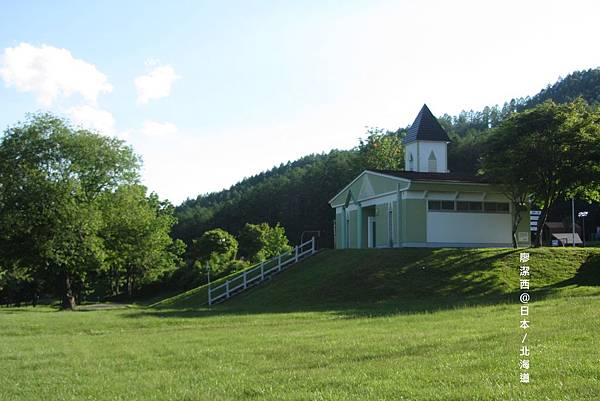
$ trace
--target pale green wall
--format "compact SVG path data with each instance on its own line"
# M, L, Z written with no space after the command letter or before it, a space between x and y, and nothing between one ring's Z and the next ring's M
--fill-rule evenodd
M423 199L403 199L403 210L402 217L404 217L402 227L403 225L403 242L426 242L427 235L426 234L426 201Z
M387 204L376 205L377 210L376 223L376 246L387 246L388 242L387 227L387 214L388 208Z
M356 248L357 246L356 239L357 241L357 222L356 220L357 214L355 210L347 212L350 220L349 221L348 227L349 237L349 248Z
M401 223L404 218L401 214L400 217L400 225L399 223L399 219L398 219L401 208L400 204L396 201L394 202L393 203L393 213L394 223L393 221L394 227L395 236L394 240L395 244L396 245L402 241L402 234Z
M378 194L390 192L397 190L397 186L400 182L401 186L401 189L407 187L409 182L403 182L392 178L384 177L372 174L367 173L368 176L375 193Z

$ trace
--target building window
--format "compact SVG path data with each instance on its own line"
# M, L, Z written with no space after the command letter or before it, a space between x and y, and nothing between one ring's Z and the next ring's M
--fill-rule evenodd
M510 209L509 204L510 203L498 202L497 205L497 212L506 213L508 213Z
M431 211L455 211L455 203L454 201L450 201L442 200L443 201L435 200L431 200L429 201L428 202L428 209Z
M409 162L409 171L414 171L414 166L413 157L412 153L409 153L409 160L408 158Z
M441 210L446 211L454 211L455 209L455 202L453 201L441 201Z
M454 212L495 213L509 213L509 203L503 202L488 202L466 201L431 200L428 200L428 211Z
M482 210L482 202L468 202L469 204L469 211L474 212L481 212Z
M484 205L484 211L488 213L494 213L497 211L497 207L495 202L485 202Z
M429 202L428 200L428 209L431 211L437 211L441 210L441 201L430 200Z
M469 202L463 201L456 201L457 211L463 212L467 212L469 209Z
M485 202L484 205L484 211L487 213L508 213L509 211L509 204L505 202Z
M428 160L428 171L431 172L437 172L437 160L433 150L430 153Z

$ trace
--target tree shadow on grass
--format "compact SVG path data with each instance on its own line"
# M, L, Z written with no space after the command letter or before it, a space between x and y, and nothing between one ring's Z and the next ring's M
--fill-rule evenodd
M365 318L375 318L417 314L428 314L454 310L505 305L521 305L519 298L521 293L516 291L511 293L474 297L444 297L424 299L410 298L387 300L383 302L347 304L284 306L265 308L255 308L220 305L210 309L206 308L192 309L141 309L126 312L123 316L129 318L146 318L146 317L179 319L184 318L237 317L259 315L264 315L316 313L324 313L344 319ZM538 302L556 296L557 288L547 288L530 291L531 302ZM600 292L592 295L600 295Z
M578 286L600 286L600 254L596 253L593 253L588 256L575 275L571 278L555 284L554 287L564 287L573 285Z
M382 317L394 315L437 312L446 310L505 304L519 304L518 275L518 258L510 256L521 251L513 249L499 252L484 253L470 250L441 249L387 254L381 251L376 252L347 270L328 271L329 266L305 275L301 269L292 270L268 283L209 310L205 307L193 308L138 309L127 314L131 318L150 316L162 318L186 318L287 313L322 312L345 318L368 317ZM573 278L556 284L528 291L534 301L540 301L553 296L567 286L574 285L587 286L600 284L600 254L591 254ZM291 296L284 297L279 280L288 280L284 291L292 291ZM514 275L515 283L509 287L503 280ZM350 252L346 255L352 258L354 254ZM494 263L502 259L508 262ZM506 270L514 267L514 272ZM491 271L498 268L497 273Z

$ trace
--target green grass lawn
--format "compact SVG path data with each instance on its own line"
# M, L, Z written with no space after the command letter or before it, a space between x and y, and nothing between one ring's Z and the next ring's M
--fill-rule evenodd
M191 296L161 307L79 312L58 312L51 309L0 309L0 400L425 400L600 400L600 298L598 250L546 250L532 250L532 282L531 327L528 340L532 350L529 385L518 384L520 339L518 294L518 254L507 250L400 250L324 252L289 270L264 286L210 310L193 304L204 301Z

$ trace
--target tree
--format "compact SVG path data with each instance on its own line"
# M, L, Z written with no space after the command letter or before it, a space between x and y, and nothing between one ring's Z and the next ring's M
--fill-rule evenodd
M286 237L285 230L278 222L274 227L270 227L266 234L265 242L264 246L262 250L264 257L267 259L280 254L290 251L292 248L289 244L288 238Z
M266 259L258 256L262 250L265 243L266 231L268 231L268 223L254 224L246 223L238 235L239 249L240 256L249 260L256 261Z
M149 281L155 279L160 275L172 270L179 264L183 243L175 244L169 233L176 221L173 206L167 202L161 202L156 194L146 195L146 188L140 185L123 186L112 192L105 192L101 200L104 225L100 232L106 248L106 261L104 269L110 281L112 294L116 296L120 291L123 284L126 288L127 293L131 298L135 288L144 281Z
M388 132L380 128L369 128L367 131L367 136L366 140L360 139L358 149L361 156L363 165L368 169L391 170L404 170L404 149L402 143L402 139L404 136L403 131L396 133Z
M102 241L98 233L103 224L99 198L102 193L115 190L120 186L134 184L139 178L139 158L121 140L74 128L64 120L48 114L31 115L25 122L7 129L0 142L0 230L3 234L0 238L2 252L13 264L29 268L34 276L44 274L59 281L63 308L71 309L75 306L74 283L83 281L88 272L99 269L106 256Z
M238 243L234 236L224 230L217 228L206 232L198 239L193 242L193 253L196 259L198 259L202 262L210 262L212 265L224 267L229 262L235 259L238 249Z
M36 306L37 296L35 285L35 283L29 272L26 268L15 266L11 268L0 265L0 303L3 303L7 305L13 304L18 306L27 299L32 299L32 306Z
M244 227L240 232L239 237L240 255L254 262L266 260L272 257L291 250L291 247L285 234L285 230L279 223L272 227L267 223L255 224L246 223Z
M583 100L579 99L575 102L561 105L549 101L526 111L514 114L504 121L490 138L483 159L483 171L491 179L505 186L513 201L522 202L530 196L534 204L541 208L542 216L539 223L542 229L556 201L576 196L589 201L600 199L600 113L589 108ZM534 243L537 247L541 245L541 230L538 230Z

